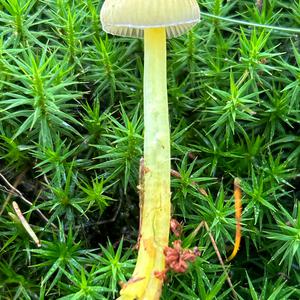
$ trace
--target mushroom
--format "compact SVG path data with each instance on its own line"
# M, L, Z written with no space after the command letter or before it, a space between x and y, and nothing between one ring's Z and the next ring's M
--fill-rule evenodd
M200 11L196 0L105 0L101 10L101 19L103 30L111 34L122 36L144 38L144 166L143 170L144 176L142 191L143 197L141 205L140 243L137 263L132 278L122 289L120 299L126 300L141 299L159 299L163 282L162 279L156 277L153 273L162 272L165 268L164 248L168 245L170 220L170 136L168 108L166 64L166 38L176 37L184 33L195 25L200 20Z

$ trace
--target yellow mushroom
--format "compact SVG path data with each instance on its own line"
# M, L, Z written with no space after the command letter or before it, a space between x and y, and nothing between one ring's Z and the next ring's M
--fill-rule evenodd
M103 30L111 34L122 36L144 38L144 183L143 190L142 217L140 232L140 244L137 262L132 278L122 289L120 299L125 300L141 299L146 300L159 299L161 293L162 279L155 277L154 273L161 272L165 270L165 258L162 250L168 245L170 217L170 136L168 108L166 64L166 38L176 37L184 33L195 25L200 20L200 11L196 0L105 0L101 10L101 19Z

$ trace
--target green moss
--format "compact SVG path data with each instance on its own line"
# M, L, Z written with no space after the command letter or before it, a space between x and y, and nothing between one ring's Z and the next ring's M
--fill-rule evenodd
M10 185L0 177L0 296L5 299L115 299L119 290L118 281L127 281L131 275L137 252L133 248L137 240L139 219L138 180L139 161L142 155L144 117L142 112L143 84L143 41L109 36L101 30L98 13L103 1L89 0L60 1L0 0L0 172L22 195L15 191L9 197ZM239 299L299 299L300 244L299 240L300 100L300 77L299 1L241 1L199 0L203 20L187 35L167 42L167 77L171 135L171 166L174 171L171 183L172 215L183 222L183 247L199 247L201 254L184 274L168 273L168 284L164 286L162 299L231 299L233 295L210 238L204 227L197 226L206 220L223 260L231 254L235 233L233 181L236 176L241 179L243 211L242 219L243 235L239 252L227 269ZM42 243L39 250L18 222L11 203L12 199L17 202ZM40 212L48 218L48 224ZM171 242L177 238L171 235Z

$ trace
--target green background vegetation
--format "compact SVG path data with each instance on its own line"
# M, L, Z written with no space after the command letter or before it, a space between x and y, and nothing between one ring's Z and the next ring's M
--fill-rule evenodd
M132 272L137 252L133 249L138 233L138 171L143 142L142 87L143 61L143 40L107 36L101 29L99 15L102 1L84 0L0 0L0 173L33 204L28 206L15 190L9 197L10 188L1 177L0 256L0 299L115 299L119 289L118 281L126 281ZM172 197L173 215L184 224L183 247L198 246L202 254L185 274L169 274L163 292L163 299L231 299L233 295L205 228L193 234L201 220L207 222L223 258L231 252L235 234L233 178L240 177L243 194L243 237L240 251L229 267L228 271L239 299L300 299L300 207L299 203L300 137L299 115L300 101L300 0L279 1L275 0L243 1L199 0L201 11L218 16L288 28L289 31L244 25L203 15L201 23L185 36L168 41L168 81L172 147L172 168L180 173L181 178L172 178ZM12 207L11 200L17 201L25 216L42 242L42 247L38 249L23 228ZM194 182L207 191L208 197L199 193ZM48 218L47 223L41 216L38 209Z

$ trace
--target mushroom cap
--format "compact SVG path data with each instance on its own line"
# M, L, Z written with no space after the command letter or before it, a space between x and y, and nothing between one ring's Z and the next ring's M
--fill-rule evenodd
M121 36L138 37L143 37L145 28L157 28L166 27L167 38L176 37L184 33L194 26L200 19L200 10L196 0L105 0L105 1L102 7L100 16L102 24L103 30L108 33Z

